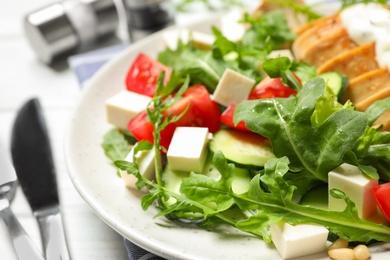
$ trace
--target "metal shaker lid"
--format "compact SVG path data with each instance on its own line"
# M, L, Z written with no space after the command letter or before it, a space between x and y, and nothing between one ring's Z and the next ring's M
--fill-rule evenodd
M53 59L57 55L76 48L79 42L77 34L68 18L63 5L56 3L35 12L28 14L25 18L24 24L26 35L32 47L40 59L47 64L51 63Z
M27 15L25 19L25 29L27 38L40 59L45 63L49 64L58 56L67 52L78 50L83 51L89 50L96 43L98 38L107 34L115 32L119 24L118 14L114 0L68 0L50 5Z
M97 21L97 32L99 36L102 36L114 32L118 28L119 24L119 8L115 0L89 0L91 6L94 11Z
M155 5L158 5L162 3L167 0L124 0L126 7L132 9L139 9L151 7Z

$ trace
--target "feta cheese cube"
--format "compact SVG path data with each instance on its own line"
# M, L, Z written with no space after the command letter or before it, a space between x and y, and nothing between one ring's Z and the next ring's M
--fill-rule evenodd
M268 56L268 58L273 58L286 57L290 59L290 60L294 60L294 57L292 53L289 49L284 49L282 50L275 50L270 52Z
M126 129L128 122L140 112L146 109L147 106L151 99L150 97L130 91L124 90L111 97L105 102L107 122L117 127L122 129Z
M203 170L207 155L208 150L207 147L209 136L208 128L202 127L177 127L175 131L167 152L167 156L168 164L171 170L182 171L188 172L192 171L200 173Z
M239 10L234 10L224 15L220 18L221 26L221 31L224 36L229 40L235 42L240 41L243 37L247 29L246 25L239 22L242 20L243 16L243 12Z
M374 196L372 192L373 186L378 185L378 181L370 179L361 172L358 167L348 164L343 164L338 167L329 173L328 180L329 190L334 188L345 192L348 197L355 203L360 218L367 219L376 209L376 204ZM338 199L334 198L329 194L329 210L341 211L345 209L346 203L342 199Z
M218 103L226 107L233 104L237 104L247 99L256 81L252 79L230 69L226 69L223 74L213 94L213 100Z
M294 226L287 223L282 222L280 223L271 225L270 230L273 242L279 253L282 258L285 259L299 257L324 251L326 247L326 243L328 235L328 230L324 227L319 225L309 224L301 224Z
M137 163L139 167L140 174L149 180L153 180L155 176L155 166L154 162L155 156L154 150L150 150L146 151L140 151L136 154L135 158ZM127 187L133 189L137 189L136 185L134 184L137 182L137 178L133 175L132 174L128 174L126 171L120 170L120 174L126 186ZM125 160L129 162L134 162L133 160L134 150L137 144L134 146L126 157Z
M211 49L211 47L215 40L215 38L213 35L199 32L195 31L190 31L186 29L172 29L174 30L169 30L163 33L163 38L169 49L174 50L178 49L177 48L178 41L181 40L186 45L189 41L190 42L196 47L203 50Z

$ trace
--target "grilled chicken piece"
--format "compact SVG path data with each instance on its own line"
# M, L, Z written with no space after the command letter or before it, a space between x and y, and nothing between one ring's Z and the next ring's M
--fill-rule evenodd
M299 27L295 28L295 33L297 36L301 36L304 33L312 28L322 24L327 24L333 20L335 20L336 16L338 16L338 13L335 13L335 14L327 16L314 20Z
M373 42L360 46L350 38L346 29L343 25L340 17L337 13L296 28L295 32L298 36L297 40L293 43L292 48L295 58L300 61L304 61L312 65L317 67L317 73L320 74L330 71L336 71L345 75L349 78L349 85L343 97L343 102L350 100L356 107L359 111L364 111L374 102L390 96L390 74L387 67L380 67L376 59L375 43ZM375 122L374 126L382 125L382 130L390 130L390 111L388 111Z
M390 95L390 75L386 66L363 74L350 80L349 85L344 95L343 100L351 100L355 105L358 110L364 111L370 105L374 102L378 100L382 99Z
M314 21L310 23L304 28L301 27L297 30L300 31L299 37L294 41L292 48L294 55L297 60L302 60L304 55L303 54L309 47L316 44L322 40L324 36L331 34L335 31L339 30L342 26L340 19L338 15L334 15Z
M306 50L302 54L300 59L295 56L297 60L303 60L314 66L318 67L330 59L345 51L358 47L358 46L355 42L351 40L345 28L340 28L332 34L324 36L321 40L310 45L306 47Z
M379 67L375 57L375 44L376 43L372 42L347 51L341 53L333 58L331 58L318 67L317 71L319 75L320 74L330 71L335 71L340 73L346 76L351 79L361 75L367 72L378 69Z

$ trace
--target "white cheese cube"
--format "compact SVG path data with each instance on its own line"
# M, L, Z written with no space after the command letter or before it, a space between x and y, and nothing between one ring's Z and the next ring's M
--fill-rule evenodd
M174 50L178 49L177 48L178 41L181 40L186 45L189 41L190 42L196 47L200 49L205 50L210 49L215 40L215 38L213 35L199 32L195 31L190 31L186 29L172 29L174 30L169 30L163 33L163 39L167 45L169 49Z
M220 18L221 26L221 31L224 36L229 40L235 42L240 41L243 37L248 27L244 24L240 23L243 17L243 12L239 10L234 10L224 15Z
M299 257L324 251L326 247L326 243L328 235L328 230L324 227L319 225L309 224L301 224L294 226L287 223L282 222L278 224L274 224L270 226L270 230L273 242L279 253L282 258L285 259Z
M334 188L343 191L355 204L360 218L367 219L376 209L376 202L372 190L374 186L378 185L378 181L370 179L361 172L358 167L348 164L343 164L338 167L329 173L328 180L329 190ZM343 199L339 199L333 198L329 193L329 210L341 211L345 209L346 204Z
M150 97L130 91L124 90L111 97L105 102L107 122L117 127L122 129L126 129L128 122L140 112L146 109L147 106L151 99Z
M171 170L182 171L188 172L192 171L200 173L203 170L207 155L208 150L207 147L209 136L208 128L202 127L177 127L175 131L167 152L167 156L168 164Z
M237 104L247 99L256 81L252 79L230 69L226 69L223 74L213 94L213 100L218 103L226 107L233 104Z
M273 58L286 57L290 59L290 60L294 60L294 57L292 53L289 49L284 49L282 50L275 50L270 52L268 56L268 58Z
M155 176L155 166L154 162L155 158L155 154L154 150L150 150L146 151L140 151L136 154L135 158L138 165L140 174L149 180L153 180ZM120 170L120 174L126 186L127 187L133 189L137 189L136 185L134 184L137 182L137 178L133 175L129 174L125 171ZM135 144L134 146L126 157L125 160L129 162L134 162L133 160L134 150L136 146Z

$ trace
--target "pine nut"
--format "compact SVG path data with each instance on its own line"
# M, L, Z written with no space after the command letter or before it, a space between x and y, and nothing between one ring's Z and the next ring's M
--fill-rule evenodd
M369 250L366 245L357 245L353 250L355 254L355 259L358 260L366 260L370 258L370 254Z
M354 260L355 258L355 254L353 250L354 249L346 248L339 248L337 249L333 249L328 251L328 254L332 259L337 260Z
M347 248L349 243L348 242L348 241L342 238L340 238L336 240L328 247L328 251L331 250L341 248Z

